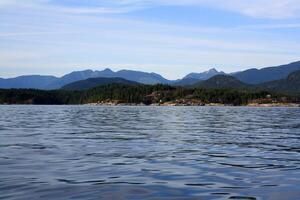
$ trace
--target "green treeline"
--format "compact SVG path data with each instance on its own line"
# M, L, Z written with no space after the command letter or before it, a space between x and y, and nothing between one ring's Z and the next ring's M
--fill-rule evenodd
M141 103L148 104L175 101L179 99L195 99L204 103L216 103L236 105L245 105L255 100L270 98L274 101L299 102L300 97L295 97L272 93L266 91L243 89L216 89L194 88L173 87L166 85L134 85L114 84L110 84L83 91L78 91L56 90L50 91L27 89L0 89L0 104L49 104L47 105L75 104L98 103L103 101L116 100L123 103Z
M47 105L47 104L51 105L72 104L79 104L80 102L81 93L79 92L64 91L58 90L52 91L48 91L32 89L1 89L0 92L0 104L43 104Z

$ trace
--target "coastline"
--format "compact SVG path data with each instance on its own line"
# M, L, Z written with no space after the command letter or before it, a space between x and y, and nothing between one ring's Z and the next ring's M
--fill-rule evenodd
M142 103L91 103L83 104L81 105L96 106L106 106L108 107L113 106L126 107L143 106L148 107L146 106L153 107L266 107L264 108L276 107L280 108L281 107L300 108L300 104L294 103L278 103L262 104L252 103L244 105L223 104L217 103L197 104L180 104L167 102L165 103L160 103L162 104L156 103L147 105Z
M300 108L300 103L252 103L237 105L232 104L212 103L195 103L191 104L187 103L176 103L172 102L156 103L147 104L141 103L122 103L113 101L111 102L102 102L94 103L72 104L45 104L23 103L14 103L10 104L8 103L4 103L0 104L0 106L28 105L47 106L64 106L68 105L73 106L91 106L118 107L251 107L256 108L254 107L269 108L277 108L275 107L282 108L288 107L291 108Z

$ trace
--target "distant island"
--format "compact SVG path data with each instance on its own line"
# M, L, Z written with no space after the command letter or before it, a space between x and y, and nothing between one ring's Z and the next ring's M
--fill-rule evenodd
M80 104L103 105L146 105L169 106L194 106L217 105L246 106L299 106L300 102L300 62L296 62L290 64L276 67L264 68L260 70L252 69L237 73L231 74L225 74L214 69L198 74L193 72L180 80L174 81L169 81L158 74L124 70L118 72L114 72L108 69L101 71L91 71L73 72L61 78L38 76L23 76L11 79L0 79L0 104L34 104L65 105L72 104L76 105Z
M102 105L142 105L171 106L200 106L211 105L250 106L300 106L300 95L283 94L252 88L213 88L193 87L189 88L181 87L176 87L158 84L159 85L126 84L118 83L111 83L100 86L94 87L90 89L82 90L66 90L66 89L47 91L43 90L27 89L0 89L0 104L27 104L50 105L65 105L70 104L75 105L79 104Z

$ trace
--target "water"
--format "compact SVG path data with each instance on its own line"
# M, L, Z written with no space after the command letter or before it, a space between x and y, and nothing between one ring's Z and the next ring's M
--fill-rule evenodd
M0 199L135 199L276 199L300 199L300 108L257 108L235 107L104 107L82 106L0 106Z

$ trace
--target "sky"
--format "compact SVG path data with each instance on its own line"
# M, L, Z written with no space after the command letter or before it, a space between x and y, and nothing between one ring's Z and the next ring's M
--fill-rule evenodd
M0 0L0 77L13 77L21 75L38 74L60 76L69 72L88 69L99 70L110 68L114 70L127 69L159 73L169 79L178 79L191 72L201 72L213 68L227 72L233 72L255 67L259 68L284 64L300 60L300 0L84 0Z

